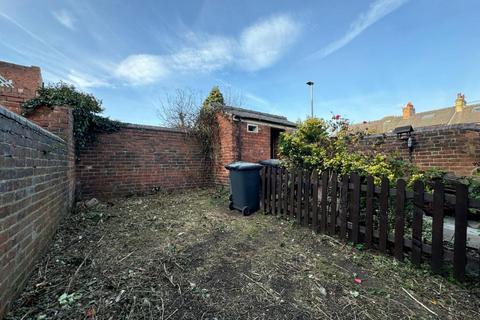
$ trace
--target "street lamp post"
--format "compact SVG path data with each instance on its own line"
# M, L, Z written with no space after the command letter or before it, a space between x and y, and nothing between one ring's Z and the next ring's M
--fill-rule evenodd
M309 86L310 90L311 106L311 116L313 119L314 114L313 107L313 87L314 83L313 81L309 81L305 83Z

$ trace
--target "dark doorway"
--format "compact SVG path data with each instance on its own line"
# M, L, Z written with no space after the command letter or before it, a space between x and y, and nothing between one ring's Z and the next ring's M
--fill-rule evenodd
M284 131L283 129L273 128L271 128L271 135L270 144L271 144L270 148L271 152L270 157L273 159L277 159L279 156L278 151L278 147L280 135L280 133Z

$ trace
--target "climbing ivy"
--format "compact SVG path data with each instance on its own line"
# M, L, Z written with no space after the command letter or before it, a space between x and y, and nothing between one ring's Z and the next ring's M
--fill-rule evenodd
M74 119L74 131L75 147L77 154L79 150L88 144L95 141L98 133L105 132L114 132L119 130L119 122L108 119L99 115L103 110L101 106L102 102L91 94L85 93L78 90L72 85L61 82L43 87L38 90L37 96L25 102L22 106L22 114L27 115L31 113L38 107L43 106L52 108L55 106L62 106L71 107Z
M208 159L213 160L216 154L216 149L219 144L219 126L217 116L218 112L223 112L224 100L223 96L218 87L219 86L214 86L210 93L204 101L202 106L198 114L193 131L195 135L201 143L204 155Z

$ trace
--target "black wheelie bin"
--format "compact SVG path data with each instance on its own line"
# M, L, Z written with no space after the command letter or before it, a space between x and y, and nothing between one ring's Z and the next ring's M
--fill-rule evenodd
M241 211L243 215L250 215L259 209L260 205L260 188L261 184L260 171L262 169L262 165L255 163L246 162L238 161L225 166L225 168L229 170L230 174L230 189L231 193L229 206L230 210L236 209Z

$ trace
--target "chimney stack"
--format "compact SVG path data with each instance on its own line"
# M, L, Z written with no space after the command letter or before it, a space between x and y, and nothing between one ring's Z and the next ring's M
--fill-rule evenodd
M413 102L409 102L402 108L403 114L403 119L408 119L414 115L415 115L415 109L412 103Z
M464 107L465 107L466 103L464 94L460 93L458 93L455 102L455 112L462 112Z

